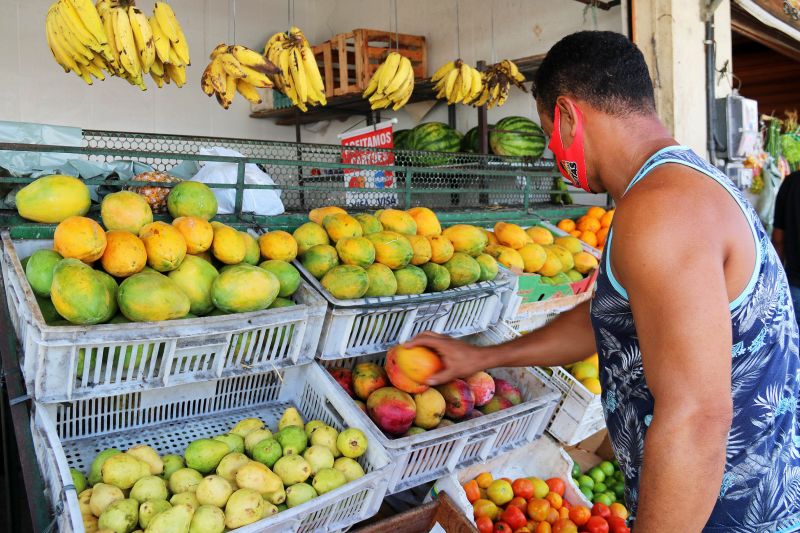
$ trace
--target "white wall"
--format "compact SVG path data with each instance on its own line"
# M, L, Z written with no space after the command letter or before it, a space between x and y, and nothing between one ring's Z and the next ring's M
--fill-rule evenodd
M67 75L52 59L44 35L44 17L52 0L0 0L0 120L50 123L96 129L287 140L294 140L294 127L277 127L271 119L249 119L249 104L237 95L234 105L226 111L200 91L199 78L206 65L208 52L219 42L230 42L228 1L222 0L170 0L187 36L194 64L187 71L187 83L181 90L172 85L157 89L148 77L149 88L145 93L116 77L89 87L71 73ZM580 3L570 0L494 0L494 35L496 59L516 58L545 52L559 37L583 29L623 30L620 8L596 12L596 20ZM358 28L389 29L390 0L294 0L296 8L295 22L313 43L324 41L335 34ZM398 0L399 32L424 35L428 42L429 73L457 55L455 0ZM270 34L287 29L287 3L283 0L237 0L236 5L236 42L255 48L261 48ZM490 0L460 0L461 56L465 61L492 60ZM515 91L504 107L490 111L490 122L514 113L537 118L531 95ZM336 135L364 118L354 116L344 122L335 121L319 134L303 129L304 142L336 142ZM477 113L471 108L459 105L458 126L461 132L477 124ZM446 120L446 106L440 105L425 120ZM408 114L402 110L396 114L400 128L414 126ZM137 4L148 16L152 11L153 0L139 0Z

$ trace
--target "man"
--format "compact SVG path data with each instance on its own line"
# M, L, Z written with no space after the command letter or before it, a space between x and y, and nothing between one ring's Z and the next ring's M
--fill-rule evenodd
M796 171L786 177L780 187L776 198L772 240L774 246L787 271L791 294L796 316L800 307L800 171Z
M652 84L641 52L623 36L608 32L580 32L564 38L549 51L535 78L538 111L562 176L590 192L609 192L617 206L606 246L593 301L566 313L545 328L497 347L479 348L435 334L421 334L409 344L437 350L445 368L430 381L437 384L495 366L560 365L570 364L597 350L600 355L602 398L609 435L626 480L626 500L635 519L634 533L793 531L800 523L800 426L798 422L798 332L785 274L755 213L727 178L686 147L680 147L656 116Z

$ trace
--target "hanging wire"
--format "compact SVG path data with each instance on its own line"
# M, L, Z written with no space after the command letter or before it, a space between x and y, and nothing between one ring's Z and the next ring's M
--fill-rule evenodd
M397 5L397 0L393 0L394 6L395 31L395 42L396 50L399 51L399 23Z
M287 0L287 17L288 27L294 26L295 16L295 5L294 0Z
M494 21L495 23L494 14L494 0L491 0L490 7L490 15L491 19L490 24L491 56L491 60L492 64L497 63L497 60L495 46Z
M229 0L229 34L228 36L231 43L236 44L236 0Z
M457 42L457 56L459 60L461 58L460 37L460 27L459 4L459 0L455 0L456 6L456 20Z

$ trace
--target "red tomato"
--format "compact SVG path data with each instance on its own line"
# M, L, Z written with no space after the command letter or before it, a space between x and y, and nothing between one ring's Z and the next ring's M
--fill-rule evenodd
M525 500L529 499L533 496L534 492L534 487L532 482L528 479L524 478L516 479L512 484L512 488L515 496L524 498Z
M552 531L551 525L547 522L546 521L544 522L540 522L535 530L535 533L551 533Z
M527 509L527 514L533 521L542 522L546 521L551 506L549 501L544 499L533 499L528 502Z
M524 527L516 530L515 529L513 533L532 533L530 529L528 527Z
M619 503L613 503L609 506L610 514L614 516L618 517L622 519L627 519L629 515L628 511L625 506Z
M472 503L481 498L480 489L477 482L473 479L463 484L462 486L466 494L466 496L469 502Z
M501 516L501 521L506 523L514 530L524 527L527 523L527 518L524 512L518 507L511 505L509 505Z
M570 509L569 513L569 517L576 525L581 526L587 523L591 515L591 511L587 507L578 505Z
M510 506L518 507L523 513L526 513L528 503L525 498L519 497L514 497L509 503L506 507L507 508Z
M565 498L562 497L562 507L563 507L569 510L570 509L572 508L572 504Z
M550 502L552 508L558 510L562 507L563 503L563 498L557 493L552 491L544 498Z
M513 533L513 531L509 525L506 523L501 521L494 524L494 528L493 533Z
M563 497L566 487L565 483L562 479L558 478L551 478L546 480L546 482L551 492L554 492Z
M487 516L482 516L476 519L476 523L479 533L493 533L494 525L491 519Z
M609 525L607 521L603 518L599 516L592 516L586 524L586 529L588 533L609 533Z
M598 516L604 518L608 518L611 514L609 507L604 504L600 503L595 503L592 508L591 513L594 516Z
M619 517L611 515L607 520L610 529L610 533L630 533L630 529L626 524L625 520Z
M573 522L568 519L559 519L553 524L552 529L552 533L578 533L578 528Z

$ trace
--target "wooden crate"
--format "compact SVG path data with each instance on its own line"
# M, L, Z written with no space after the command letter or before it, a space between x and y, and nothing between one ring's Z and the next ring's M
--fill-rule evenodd
M312 48L324 80L327 97L346 95L362 92L367 86L377 67L382 63L389 51L397 51L412 62L415 78L421 79L427 76L427 63L426 40L424 36L401 34L386 31L365 29L356 29L350 32L339 34L327 41Z
M478 531L472 522L466 517L445 492L440 492L436 500L388 518L380 519L380 515L369 520L369 524L361 527L357 524L353 533L411 533L428 532L436 523L446 532L474 533Z

